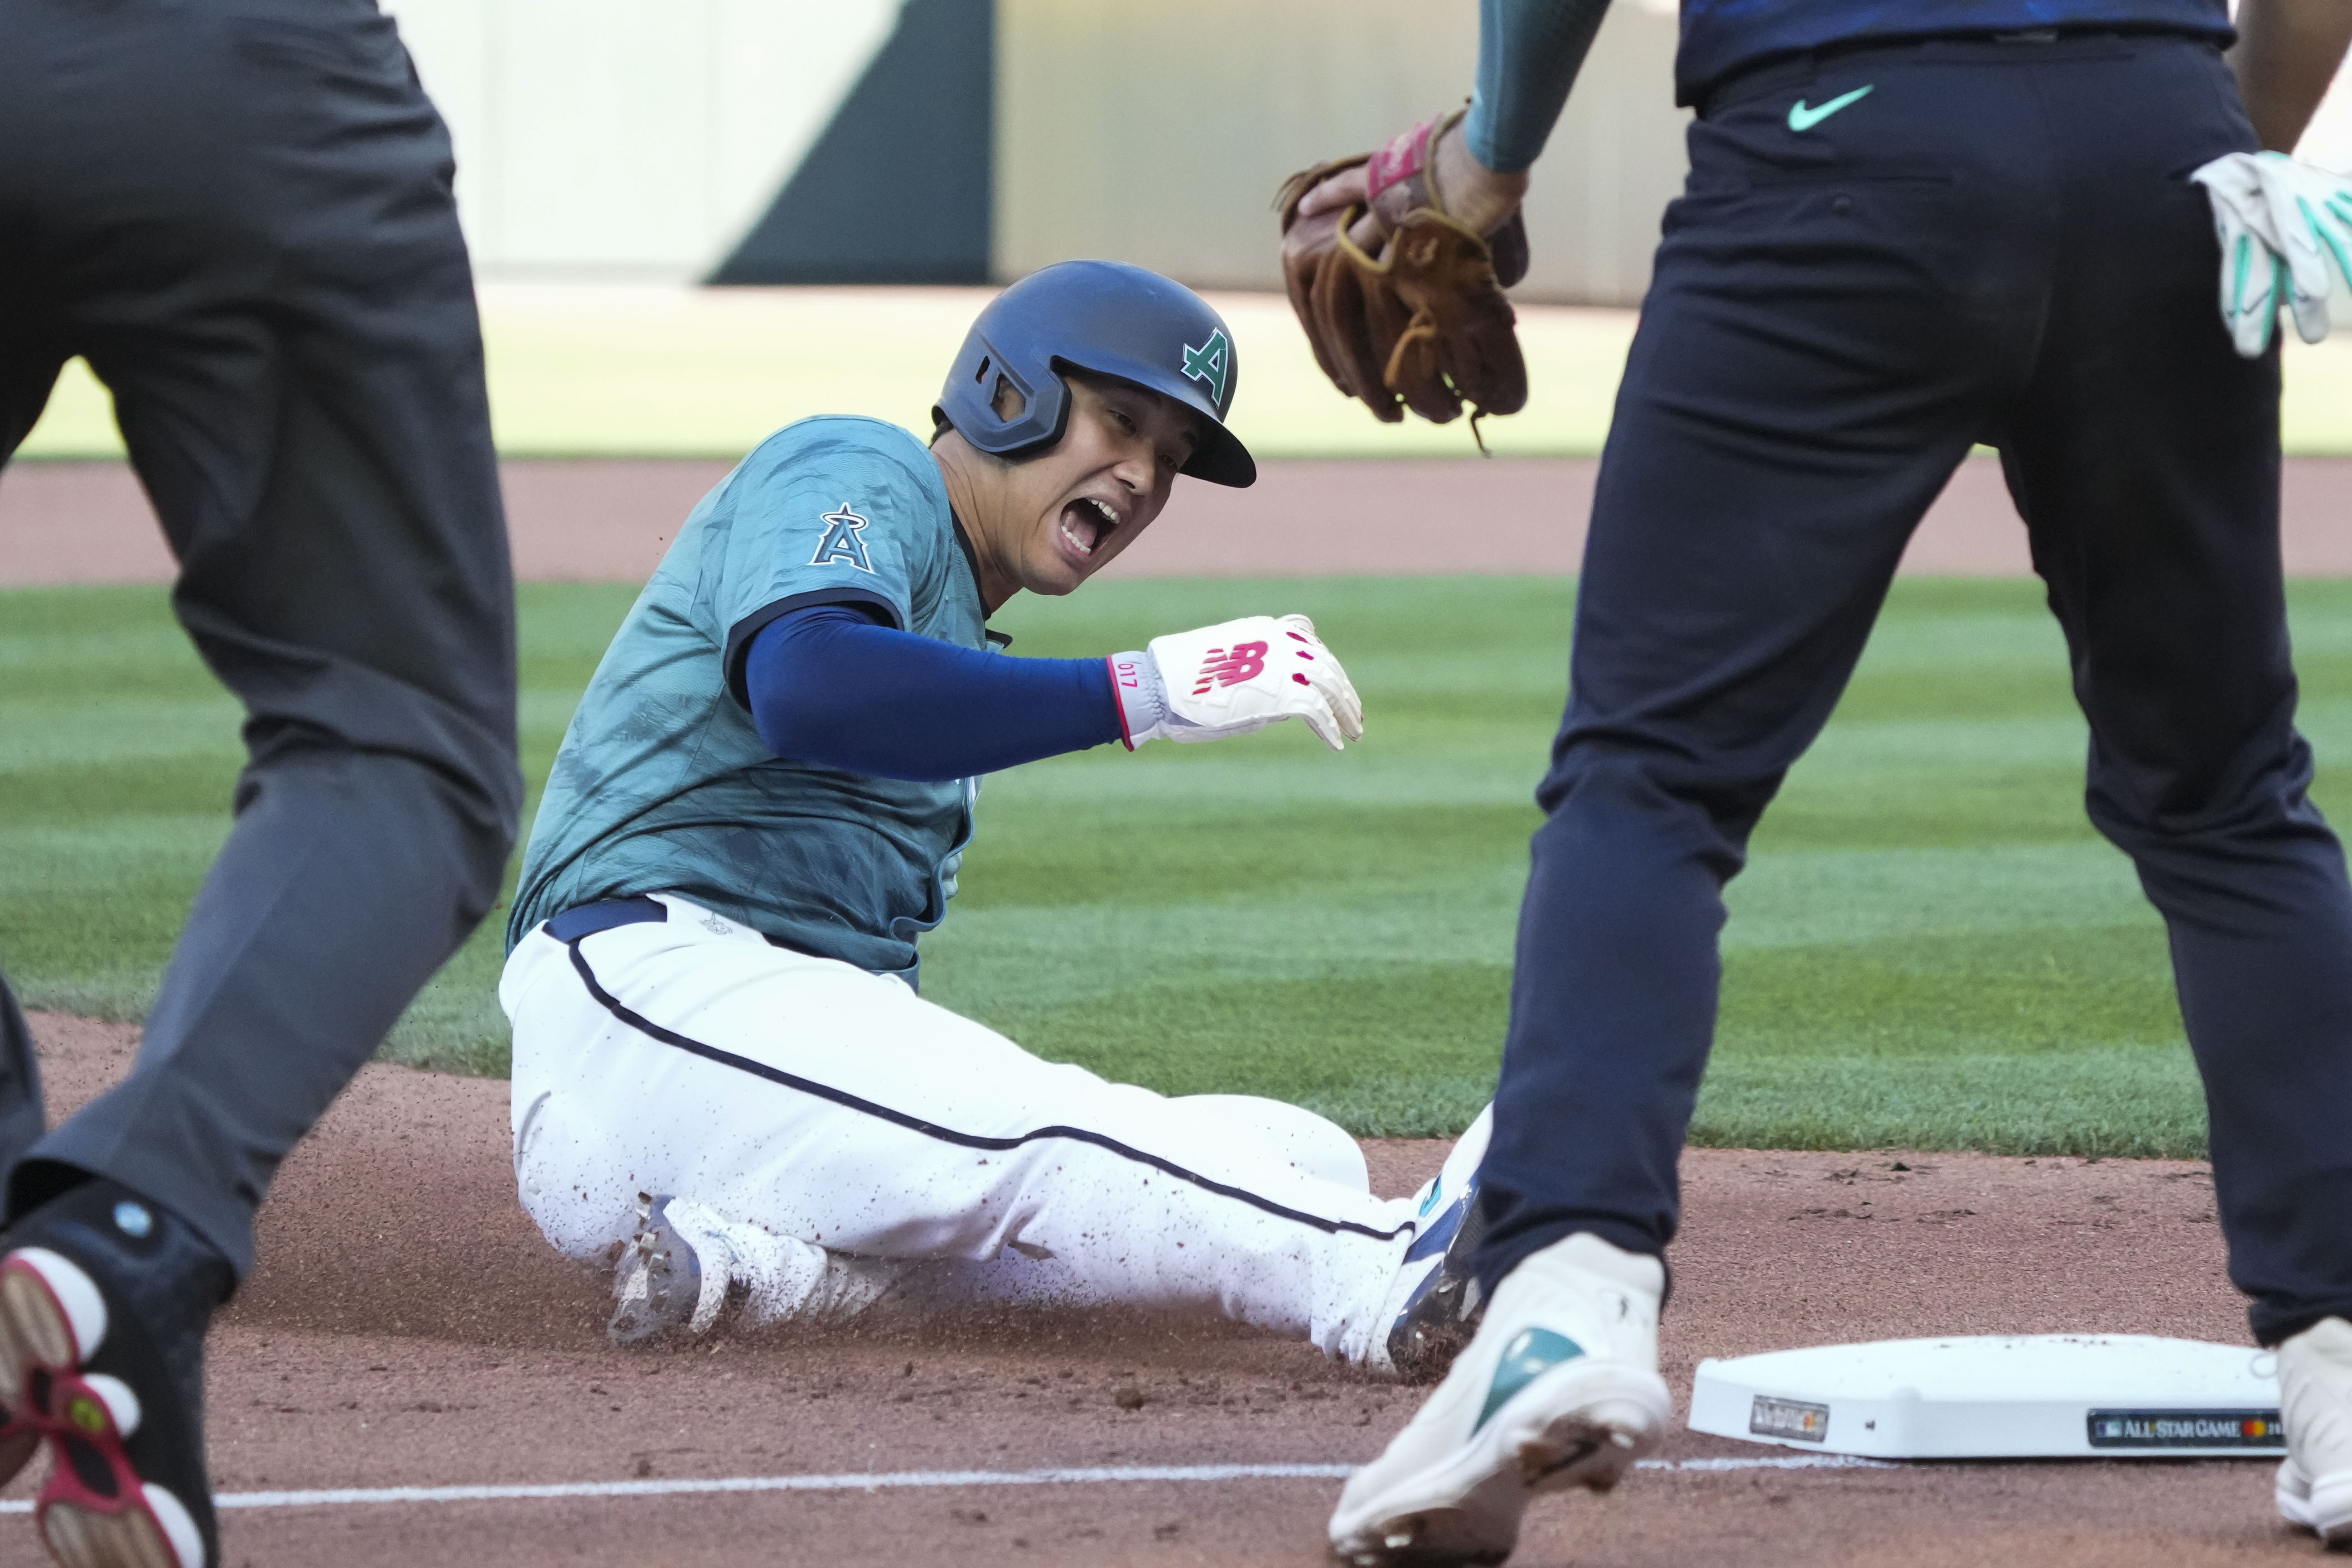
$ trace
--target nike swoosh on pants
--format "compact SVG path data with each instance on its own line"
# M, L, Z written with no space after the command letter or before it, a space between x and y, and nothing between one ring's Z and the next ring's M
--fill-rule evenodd
M1841 95L1816 108L1810 108L1801 98L1790 106L1788 117L1789 127L1793 132L1801 132L1809 130L1829 117L1870 93L1875 84L1869 84Z

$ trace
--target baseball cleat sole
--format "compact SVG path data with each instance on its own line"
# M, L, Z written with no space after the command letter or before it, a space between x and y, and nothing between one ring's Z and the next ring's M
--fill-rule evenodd
M1576 1489L1605 1493L1614 1488L1632 1466L1661 1445L1672 1402L1662 1378L1638 1368L1617 1365L1565 1366L1517 1395L1486 1426L1440 1465L1412 1478L1365 1510L1365 1522L1335 1533L1335 1552L1356 1568L1421 1568L1424 1565L1503 1563L1515 1549L1524 1511L1536 1494Z
M102 1342L108 1323L106 1306L96 1286L81 1269L48 1248L31 1247L17 1249L0 1263L0 1377L15 1389L32 1370L77 1366Z
M1431 1384L1441 1380L1475 1333L1483 1302L1469 1264L1486 1226L1475 1184L1445 1216L1446 1229L1433 1231L1414 1245L1430 1242L1440 1254L1436 1264L1395 1314L1383 1343L1387 1364L1402 1382Z
M111 1513L89 1511L64 1502L47 1505L40 1515L43 1538L63 1568L192 1568L202 1562L202 1547L196 1526L177 1500L160 1487L143 1486L143 1505Z
M166 1489L140 1480L124 1447L143 1416L137 1395L118 1378L82 1370L106 1337L108 1313L99 1288L77 1264L44 1247L17 1248L0 1262L0 1382L18 1401L18 1418L31 1426L34 1443L46 1436L53 1447L54 1464L35 1509L42 1538L63 1568L205 1568L202 1532L184 1505Z
M1369 1358L1371 1366L1410 1383L1438 1383L1474 1335L1484 1304L1470 1264L1486 1227L1477 1173L1492 1135L1493 1108L1489 1104L1457 1140L1436 1177L1421 1191L1417 1219L1422 1228L1406 1249L1382 1311L1386 1321Z
M52 1331L56 1319L45 1309L33 1316L21 1330L16 1323L16 1314L11 1310L6 1279L0 1276L0 1485L13 1479L31 1459L41 1444L39 1430L21 1414L28 1403L20 1369L28 1360L11 1350L26 1332Z
M707 1223L717 1216L689 1200L638 1194L637 1227L615 1269L614 1310L607 1324L607 1336L614 1345L631 1348L680 1328L697 1337L711 1330L727 1303L734 1256L726 1239Z
M2274 1500L2277 1511L2286 1523L2307 1530L2315 1530L2317 1526L2310 1506L2310 1484L2291 1458L2281 1462L2274 1483Z
M2352 1473L2331 1474L2315 1481L2304 1475L2292 1458L2282 1462L2273 1491L2278 1512L2286 1522L2317 1534L2330 1547L2352 1543Z

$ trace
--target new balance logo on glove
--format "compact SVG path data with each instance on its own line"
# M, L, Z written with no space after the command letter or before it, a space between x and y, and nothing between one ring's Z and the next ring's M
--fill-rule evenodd
M1205 694L1215 685L1231 686L1254 679L1263 673L1269 647L1265 641L1236 643L1230 650L1220 647L1208 648L1192 689L1192 695Z
M1281 617L1251 616L1154 639L1146 650L1111 655L1107 661L1125 743L1131 749L1148 740L1209 741L1246 733L1287 718L1298 718L1335 751L1362 735L1360 701L1343 670L1317 637L1307 617L1294 615ZM1189 668L1195 672L1189 687L1179 682L1174 672Z

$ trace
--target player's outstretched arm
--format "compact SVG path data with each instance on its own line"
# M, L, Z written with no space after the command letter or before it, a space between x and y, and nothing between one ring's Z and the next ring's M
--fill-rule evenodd
M1148 740L1211 741L1254 731L1281 720L1297 717L1335 752L1362 734L1362 707L1351 682L1303 615L1253 616L1153 639L1146 650L1113 656L1108 663L1120 708L1123 736L1130 749Z
M1081 659L1015 658L963 648L874 623L855 605L822 605L793 611L761 630L746 650L736 694L772 752L803 763L878 777L935 782L974 776L1117 741L1220 739L1295 716L1302 718L1334 749L1361 734L1361 709L1352 687L1304 616L1256 617L1156 640L1145 652Z

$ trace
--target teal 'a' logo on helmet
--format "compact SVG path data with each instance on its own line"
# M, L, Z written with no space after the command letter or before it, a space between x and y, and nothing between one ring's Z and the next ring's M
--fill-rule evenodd
M1200 346L1183 345L1183 376L1202 382L1207 387L1213 405L1222 411L1225 404L1232 363L1231 346L1223 330L1213 330L1205 342Z

